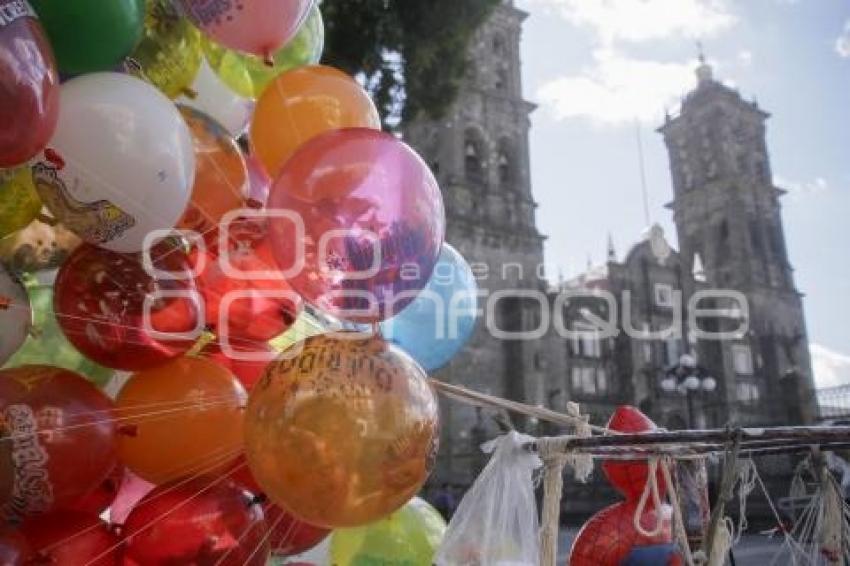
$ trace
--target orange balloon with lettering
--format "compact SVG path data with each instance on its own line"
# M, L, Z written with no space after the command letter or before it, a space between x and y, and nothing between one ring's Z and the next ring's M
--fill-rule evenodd
M232 373L207 358L184 357L133 375L119 393L116 410L120 420L118 449L120 458L128 468L143 479L157 485L186 476L215 473L223 469L240 455L243 445L243 409L247 395L244 389Z
M23 366L19 368L0 370L0 481L0 521L22 519L67 506L98 487L116 465L116 433L112 401L85 378L71 371L47 366Z
M196 165L195 178L190 203L178 224L178 228L194 231L202 235L212 235L225 213L245 207L249 187L247 165L236 143L224 128L209 116L191 108L180 106L180 110L190 129L193 139Z
M297 356L285 356L270 364L263 378L252 391L246 413L245 431L247 460L254 477L268 497L302 521L321 527L334 528L364 525L391 514L417 493L427 478L435 460L438 438L438 405L423 370L409 356L381 339L350 335L324 335L308 339Z
M358 127L380 129L381 123L377 109L368 94L355 79L336 69L326 66L317 65L301 67L281 74L265 90L257 103L250 131L252 146L271 177L275 179L286 162L299 147L319 134L333 130Z

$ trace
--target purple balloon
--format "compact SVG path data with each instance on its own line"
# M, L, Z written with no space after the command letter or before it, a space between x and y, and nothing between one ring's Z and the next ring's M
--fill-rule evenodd
M371 323L387 319L402 310L426 286L439 255L445 232L445 216L440 189L427 165L411 148L393 136L379 131L355 128L328 132L305 144L287 163L272 188L268 208L289 210L297 218L274 218L270 223L272 244L276 259L292 287L308 301L330 314L352 322ZM298 221L303 223L303 236L296 227Z

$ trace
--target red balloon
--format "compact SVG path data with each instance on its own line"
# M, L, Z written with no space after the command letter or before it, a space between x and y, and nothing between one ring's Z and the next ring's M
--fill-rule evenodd
M301 298L280 275L267 238L262 233L251 235L241 231L228 246L228 254L219 254L219 248L211 248L205 255L195 250L192 256L195 262L204 256L204 268L197 280L198 289L203 294L207 325L218 335L220 345L248 351L283 333L295 322L302 308Z
M281 508L273 504L265 507L266 521L271 531L270 542L272 554L276 556L291 556L303 553L319 544L330 534L330 530L314 526L299 520Z
M17 530L7 526L5 527L0 527L0 563L4 566L22 566L28 563L31 556L31 549L25 537Z
M161 486L149 494L133 510L124 525L128 557L140 566L168 564L216 564L220 566L264 566L269 556L266 524L260 507L252 503L252 497L233 482L201 478L188 481L183 480Z
M24 366L20 368L0 370L0 422L4 422L12 440L6 444L10 450L0 450L0 478L11 477L13 485L11 496L0 500L0 515L10 519L35 515L71 504L97 487L116 466L116 437L112 401L84 378L67 370L43 366Z
M609 482L629 501L638 502L645 488L649 475L649 468L645 460L635 461L623 461L610 460L602 462L602 468ZM657 429L653 421L636 408L631 406L620 406L614 413L608 423L607 427L612 430L625 433L649 432ZM659 490L659 496L663 498L666 493L666 484L659 468L656 477Z
M199 327L200 305L186 255L179 249L162 244L150 251L153 267L158 271L171 273L182 280L173 280L161 277L157 280L145 270L141 254L122 254L88 245L77 248L59 270L55 283L54 308L61 328L71 343L87 357L107 367L128 371L138 371L155 367L183 354L195 343L194 331ZM151 301L147 329L144 316L146 298Z
M246 490L257 496L263 495L263 490L256 481L247 463L246 457L243 455L237 459L225 474L237 484Z
M36 564L105 566L117 566L121 564L121 541L110 529L108 525L96 516L75 511L58 511L47 516L28 520L20 528L33 549Z
M217 343L211 343L202 350L201 355L209 358L232 372L249 393L263 375L267 366L276 356L275 352L266 342L258 342L248 348L232 346L232 357L225 354ZM255 357L263 356L261 360L255 360Z
M303 145L285 165L272 189L268 206L270 210L290 211L296 218L274 218L270 219L271 241L275 257L295 290L307 301L340 318L363 323L372 323L391 317L412 301L428 282L442 246L445 227L445 217L440 189L428 167L412 149L391 135L370 129L343 129L322 134Z
M34 13L27 3L19 0L0 0L0 168L8 168L25 163L45 147L53 133L57 122L59 102L58 75L52 50L44 32Z
M67 509L81 512L97 516L101 515L104 511L110 507L117 497L123 481L125 473L124 465L118 464L109 475L94 489L72 504L66 507Z

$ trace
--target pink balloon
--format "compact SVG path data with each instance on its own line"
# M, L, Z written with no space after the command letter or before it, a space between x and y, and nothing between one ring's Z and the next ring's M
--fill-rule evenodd
M270 236L274 256L292 288L306 300L338 318L361 323L373 323L392 317L412 301L428 282L442 246L445 227L445 217L440 188L428 167L411 148L393 136L376 130L355 128L328 132L304 144L286 164L272 189L268 205L269 210L289 211L289 217L271 217Z
M196 25L217 42L229 48L267 58L295 36L313 6L315 0L179 0L185 13Z

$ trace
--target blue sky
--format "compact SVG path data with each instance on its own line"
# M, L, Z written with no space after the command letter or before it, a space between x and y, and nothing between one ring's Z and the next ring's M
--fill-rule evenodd
M760 105L774 116L768 121L768 143L776 184L788 190L782 213L798 287L804 294L816 379L823 385L850 382L850 100L850 2L844 0L517 0L516 5L532 14L524 28L523 59L526 97L540 105L532 120L532 176L541 232L548 234L547 265L557 265L567 278L585 268L589 258L595 263L603 262L609 232L622 258L645 228L640 186L636 121L643 140L652 221L662 223L672 243L676 239L670 213L663 206L672 196L667 157L660 136L653 131L662 121L665 108L675 110L680 96L695 86L696 41L700 39L717 78L737 87L746 98L756 97Z

